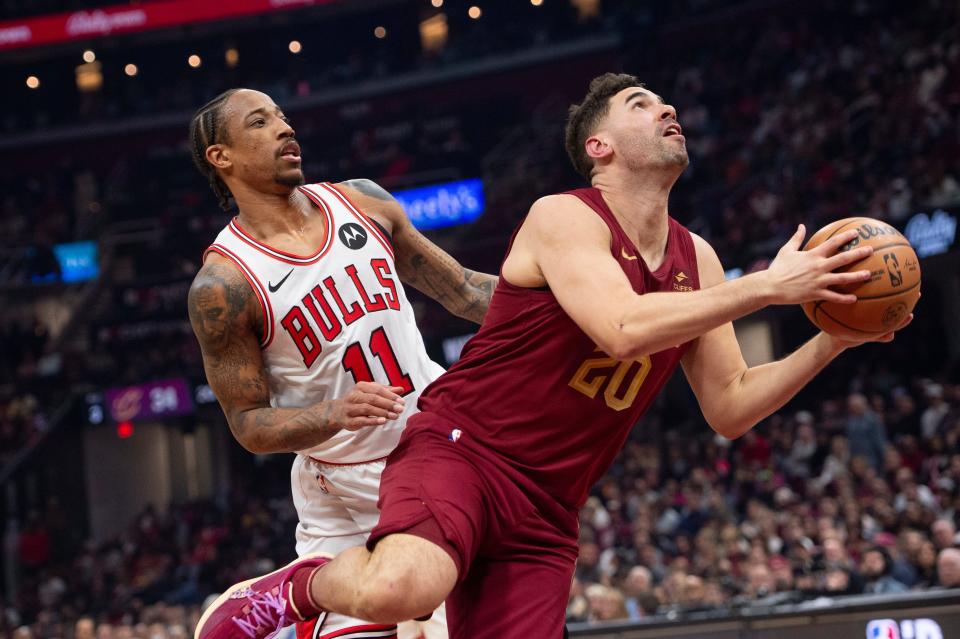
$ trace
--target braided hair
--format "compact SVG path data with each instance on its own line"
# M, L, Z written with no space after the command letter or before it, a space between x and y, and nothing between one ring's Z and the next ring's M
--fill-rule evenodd
M208 180L210 186L218 198L220 207L224 210L229 210L231 195L229 189L216 170L206 159L206 150L209 146L222 142L229 142L228 136L222 113L223 107L229 98L240 89L233 88L222 93L198 109L191 120L190 129L190 142L193 160L197 168Z

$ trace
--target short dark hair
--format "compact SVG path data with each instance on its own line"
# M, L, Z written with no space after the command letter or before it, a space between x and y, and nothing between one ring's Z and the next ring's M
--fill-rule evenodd
M210 186L218 198L220 207L224 210L229 210L232 195L229 189L216 170L206 159L206 150L209 146L222 142L230 143L223 115L223 107L231 96L241 89L233 88L222 93L198 109L191 120L190 127L190 143L193 161L198 169L208 180Z
M621 73L617 74L608 72L591 80L587 94L581 103L572 105L569 109L565 132L565 147L575 169L590 182L594 166L593 160L586 153L585 142L597 125L609 113L609 98L629 87L645 87L634 75Z
M885 547L877 545L873 545L863 554L865 555L871 552L875 552L881 555L883 562L883 568L880 576L885 576L891 573L893 566L893 561L890 552Z

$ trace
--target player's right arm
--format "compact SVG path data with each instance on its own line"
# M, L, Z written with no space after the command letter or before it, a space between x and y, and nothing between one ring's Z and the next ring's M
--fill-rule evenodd
M320 402L305 408L274 408L269 405L270 393L258 338L261 309L249 284L234 266L216 254L210 254L192 283L188 296L188 307L191 324L200 344L207 379L219 402L237 441L248 450L257 454L298 451L319 445L343 429L351 431L384 424L388 419L396 419L403 409L403 399L396 393L403 390L361 381L343 398Z
M660 292L637 295L624 272L610 252L611 232L601 219L575 196L554 194L535 202L516 239L502 272L507 280L522 287L548 285L562 307L588 336L609 355L621 361L633 359L685 343L715 328L772 304L786 304L818 299L852 303L857 297L828 290L830 286L862 280L866 273L834 274L832 270L865 257L870 250L854 249L835 255L841 245L851 240L850 234L842 233L809 252L799 251L803 238L802 227L784 247L769 269L697 291L680 293Z

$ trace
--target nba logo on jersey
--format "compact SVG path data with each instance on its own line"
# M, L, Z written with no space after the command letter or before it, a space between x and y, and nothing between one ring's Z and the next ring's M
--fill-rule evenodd
M878 620L873 620L868 623L866 630L866 639L901 639L898 623L891 619L882 619Z
M448 438L450 441L455 443L458 442L462 435L462 431L459 429L453 429L449 435Z

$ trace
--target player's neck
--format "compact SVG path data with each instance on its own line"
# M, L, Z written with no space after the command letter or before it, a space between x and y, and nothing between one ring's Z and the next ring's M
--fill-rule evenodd
M662 175L650 176L635 175L625 176L606 174L595 176L593 186L598 189L621 226L632 240L648 264L659 262L665 251L668 233L668 203L670 191L674 180L665 181Z
M290 193L284 194L267 193L239 188L235 195L239 211L239 222L247 230L253 233L261 239L266 239L278 235L302 235L316 213L315 206L297 189L293 189Z

